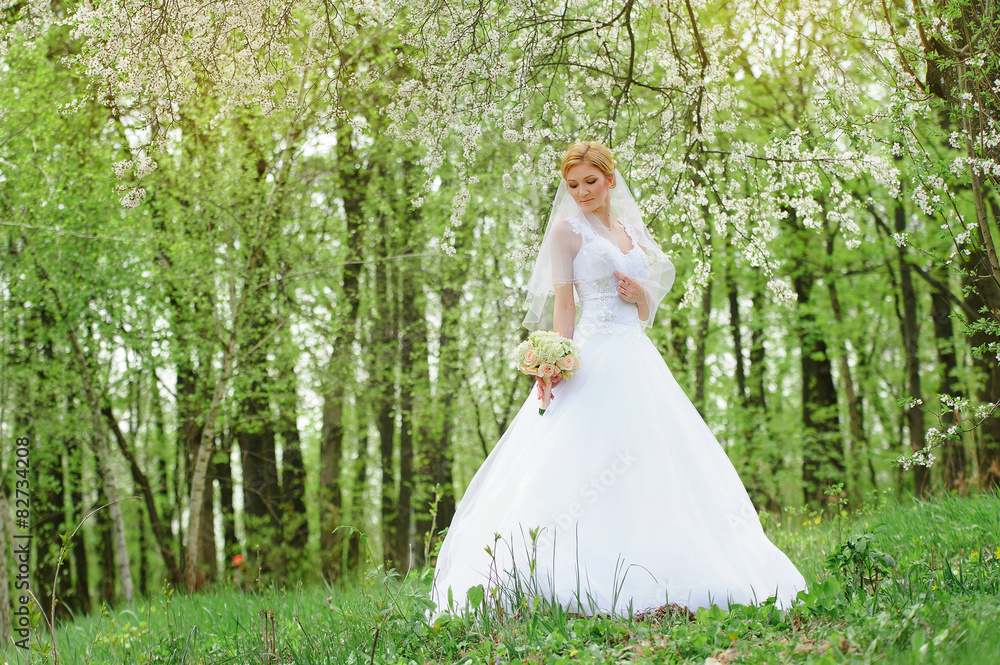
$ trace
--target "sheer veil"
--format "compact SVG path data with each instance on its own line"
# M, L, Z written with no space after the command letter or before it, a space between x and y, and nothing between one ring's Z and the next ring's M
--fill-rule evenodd
M589 225L595 234L609 240L618 247L617 241L593 215L584 213L569 194L565 179L561 179L551 210L541 245L529 280L525 303L526 315L521 325L530 330L551 330L552 324L555 286L575 282L572 267L572 258L580 248L579 236L568 230L569 225L559 223L565 220L577 220ZM646 292L649 316L643 323L645 328L652 324L656 309L674 282L676 268L653 239L642 219L640 211L622 175L616 168L614 175L615 186L611 190L611 204L612 216L626 226L633 242L646 254L648 269L645 275L631 275L642 284ZM579 313L578 293L574 288ZM568 262L559 258L569 256Z

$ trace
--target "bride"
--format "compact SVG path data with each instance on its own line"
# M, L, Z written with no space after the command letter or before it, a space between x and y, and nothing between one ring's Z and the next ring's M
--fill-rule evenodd
M438 610L463 612L472 602L513 609L543 601L563 606L570 612L626 614L674 603L691 608L761 603L773 596L777 607L787 608L807 584L793 563L766 538L755 510L731 462L644 332L674 280L674 267L653 240L608 148L595 141L570 146L562 161L562 179L529 284L525 328L551 329L579 344L582 366L571 379L557 383L548 409L540 416L536 399L530 394L466 490L442 545L435 570L431 595Z

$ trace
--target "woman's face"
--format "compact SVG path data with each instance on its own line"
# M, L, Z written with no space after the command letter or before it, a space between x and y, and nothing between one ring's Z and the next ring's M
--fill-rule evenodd
M595 213L610 210L610 188L614 177L606 175L595 166L584 161L573 166L566 172L566 184L572 198L584 212L591 212Z

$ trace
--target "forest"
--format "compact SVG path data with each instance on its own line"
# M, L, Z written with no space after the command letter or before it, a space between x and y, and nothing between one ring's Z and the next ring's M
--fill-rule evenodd
M1000 486L1000 190L1000 23L995 4L976 0L793 1L635 0L180 2L19 0L0 6L0 443L0 634L6 642L14 605L17 535L31 533L31 582L44 614L63 619L173 588L193 593L261 578L278 584L347 578L365 566L365 549L401 573L429 565L465 488L533 388L511 359L523 338L523 290L559 179L560 155L576 140L597 139L611 147L657 240L677 267L677 280L647 333L734 463L758 512L827 514L884 492L900 499L995 492ZM30 526L19 521L18 488L30 486Z

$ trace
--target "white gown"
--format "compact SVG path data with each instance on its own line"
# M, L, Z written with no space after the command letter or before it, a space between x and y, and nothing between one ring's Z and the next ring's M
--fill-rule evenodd
M574 612L625 614L674 603L691 608L759 603L775 595L777 607L787 608L806 584L793 562L768 539L735 468L642 329L636 306L618 297L615 270L640 278L647 270L646 255L635 240L627 255L580 220L569 220L582 242L573 264L582 315L573 332L583 365L571 379L556 386L550 408L541 416L534 388L472 481L461 500L441 548L434 575L432 598L439 610L462 610L472 586L499 587L504 606L511 607L515 583ZM534 544L529 531L540 528Z

